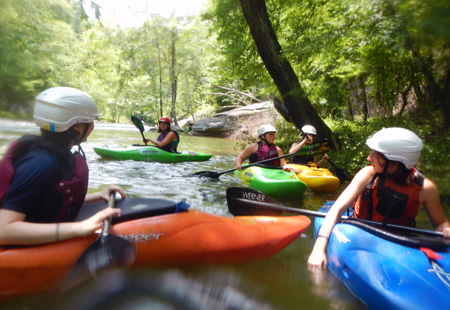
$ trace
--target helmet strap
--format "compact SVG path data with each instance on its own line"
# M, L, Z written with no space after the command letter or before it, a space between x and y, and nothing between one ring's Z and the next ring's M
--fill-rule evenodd
M75 145L80 145L80 144L84 139L86 136L90 126L90 123L85 123L85 126L82 134L80 138L75 138L74 141Z
M263 136L263 138L259 138L269 146L273 145L271 144L269 144L266 138L266 133L264 133Z

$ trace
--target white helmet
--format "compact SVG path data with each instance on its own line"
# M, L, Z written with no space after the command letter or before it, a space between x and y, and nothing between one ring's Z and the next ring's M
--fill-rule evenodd
M310 134L317 135L317 131L316 130L313 126L309 125L306 125L302 127L301 131L305 134Z
M277 131L274 126L273 126L269 124L264 124L259 127L257 131L258 135L258 137L268 132L277 132Z
M412 169L418 161L420 156L421 151L423 148L423 144L420 138L413 132L403 128L394 127L383 129L374 134L372 137L366 140L366 144L373 150L380 152L389 160L398 161L404 164L407 169Z
M37 95L34 110L34 118L37 126L51 132L62 132L67 130L75 124L80 123L90 123L96 118L101 115L98 111L96 104L90 96L79 90L68 87L54 87L46 90Z

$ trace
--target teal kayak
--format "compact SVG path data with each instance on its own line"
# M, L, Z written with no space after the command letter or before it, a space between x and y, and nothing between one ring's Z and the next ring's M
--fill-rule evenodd
M268 195L286 195L301 196L307 188L306 184L298 178L296 174L292 172L284 171L279 168L271 168L259 166L252 166L245 169L235 171L234 173L240 180L244 184L254 189L262 192Z
M209 154L191 151L184 151L177 153L171 153L154 146L136 145L138 146L131 146L124 148L103 148L95 147L94 150L99 156L106 158L121 160L130 160L154 162L173 163L191 161L208 161L213 155Z

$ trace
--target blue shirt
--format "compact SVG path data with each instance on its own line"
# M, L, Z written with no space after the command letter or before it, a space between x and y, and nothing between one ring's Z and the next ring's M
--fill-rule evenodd
M10 186L2 201L1 208L26 214L25 221L36 222L47 222L49 218L53 218L58 211L63 199L62 195L58 192L55 185L61 178L63 169L54 153L44 148L37 148L31 150L16 162L15 167L15 172L11 180Z

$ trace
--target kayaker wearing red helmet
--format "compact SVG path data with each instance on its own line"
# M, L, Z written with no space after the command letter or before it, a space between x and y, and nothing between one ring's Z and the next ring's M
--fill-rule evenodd
M283 156L282 150L274 144L276 136L276 131L275 127L269 124L265 124L260 126L257 131L258 137L261 140L248 146L239 154L235 161L235 167L238 171L242 169L242 162L249 158L250 163L254 163L263 160ZM284 167L286 164L285 158L281 158L267 163L265 164L268 165Z
M160 134L157 139L158 140L148 139L144 138L143 141L146 146L148 142L150 142L159 148L172 153L177 153L177 147L180 140L178 132L176 130L172 130L170 124L170 119L167 117L160 117L159 122L158 131Z
M83 203L104 200L108 201L111 191L119 191L124 198L125 194L121 188L113 185L100 192L87 194L88 184L88 167L80 144L86 140L94 128L93 121L100 115L95 103L89 95L76 89L67 87L54 87L42 92L36 97L33 116L36 123L41 129L41 135L26 135L12 143L0 164L0 245L24 245L48 243L91 234L101 227L105 219L111 216L121 214L119 209L106 208L85 221L79 222L74 221ZM78 146L78 151L72 152L73 146Z
M446 217L440 202L438 191L434 183L415 168L420 156L423 145L421 139L412 131L402 128L393 127L381 130L365 141L372 151L367 159L371 164L360 170L355 176L352 181L332 206L323 222L312 252L309 257L308 264L314 267L325 267L327 263L326 252L329 237L336 222L353 203L355 210L354 215L359 218L413 227L420 203L424 206L426 212L435 229L443 232L445 238L450 238L450 223Z

